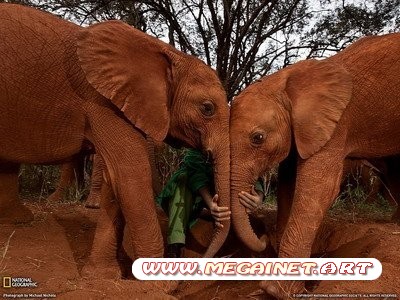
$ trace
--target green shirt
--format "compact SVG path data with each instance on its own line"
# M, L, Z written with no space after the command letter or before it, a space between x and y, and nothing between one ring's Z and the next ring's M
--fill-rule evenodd
M178 170L174 173L165 186L158 197L156 198L156 202L162 206L163 208L167 208L169 199L173 196L178 183L182 178L187 178L187 183L189 188L194 194L198 192L198 190L206 186L210 188L212 194L214 189L213 167L211 162L207 160L201 151L193 149L188 149L186 152L182 163Z
M193 194L197 194L200 189L206 186L210 187L210 191L213 195L215 189L214 184L213 164L205 157L201 151L194 149L188 149L186 152L182 163L178 170L173 174L155 201L167 212L169 201L173 196L179 180L187 178L188 188L191 190ZM259 179L255 185L255 190L263 192L263 188Z

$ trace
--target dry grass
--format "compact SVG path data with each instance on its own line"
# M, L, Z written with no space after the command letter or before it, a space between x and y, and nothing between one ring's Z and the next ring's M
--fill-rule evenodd
M22 165L19 174L19 185L21 197L25 199L35 199L42 200L46 199L56 190L60 175L60 170L59 166L35 165ZM83 187L79 187L77 179L75 180L73 185L62 191L61 202L74 203L82 200L89 194L90 188L90 182L91 164L89 164L85 167L84 182Z
M1 270L3 273L3 270L4 272L6 267L4 263L4 266L3 263L9 248L11 239L13 236L15 232L15 229L10 235L7 240L4 244L4 245L1 250L0 271Z
M329 213L331 217L348 220L354 223L364 220L372 220L376 221L381 220L390 220L395 208L389 205L388 201L380 195L372 202L366 202L368 195L365 191L362 186L357 183L356 185L352 185L348 184L341 192L330 209Z
M166 145L162 147L155 150L155 159L156 167L160 177L162 186L165 186L167 182L172 175L179 167L183 160L184 150L178 150Z

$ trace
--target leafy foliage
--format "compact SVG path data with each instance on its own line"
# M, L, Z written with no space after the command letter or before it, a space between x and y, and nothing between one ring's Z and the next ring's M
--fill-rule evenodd
M330 210L330 216L338 216L355 222L359 219L367 219L380 220L385 219L389 220L394 212L394 207L390 206L388 200L384 198L384 196L380 194L376 195L373 199L369 199L370 193L368 190L368 186L361 182L362 177L360 173L356 174L349 174L345 180L340 193L336 199ZM370 184L372 185L374 180L379 180L370 172Z
M19 177L19 184L20 194L24 197L34 197L45 198L49 195L56 189L56 185L59 179L60 172L58 167L52 166L26 165L22 165L20 170Z
M400 0L384 0L382 1L352 1L346 4L346 1L321 1L325 4L333 4L332 8L318 20L313 28L304 37L312 50L309 56L325 56L326 51L330 54L341 50L358 38L362 36L380 34L398 31L400 24Z
M323 0L318 1L304 0L215 0L140 0L136 1L120 0L14 0L9 2L15 2L33 6L50 11L80 24L87 24L112 19L120 19L146 32L164 40L182 51L199 57L216 69L226 89L229 100L247 85L262 76L277 70L302 58L328 56L342 49L360 36L394 31L399 28L400 0L367 1Z

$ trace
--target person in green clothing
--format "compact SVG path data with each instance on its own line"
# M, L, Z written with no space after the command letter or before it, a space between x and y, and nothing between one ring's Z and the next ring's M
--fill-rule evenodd
M211 162L198 150L192 149L187 149L183 161L180 167L172 176L156 200L156 201L169 216L167 238L167 257L180 257L181 250L185 244L186 230L194 225L200 214L204 208L208 207L217 227L223 226L221 222L230 219L230 212L228 207L221 207L217 205L218 196L215 192L213 177L213 170ZM241 192L241 202L245 203L246 210L250 211L254 204L252 203L262 203L263 195L261 191L256 192L253 186L251 193ZM262 187L259 184L258 188Z

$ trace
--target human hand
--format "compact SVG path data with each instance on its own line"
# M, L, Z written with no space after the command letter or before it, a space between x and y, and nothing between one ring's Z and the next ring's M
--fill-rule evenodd
M255 191L254 184L251 189L251 193L245 192L246 191L241 191L238 196L239 196L239 200L241 204L245 207L247 213L249 213L254 212L257 208L261 206L263 201L264 196L262 192Z
M218 196L219 195L215 194L212 199L211 203L209 205L210 210L213 217L215 221L216 226L220 228L224 228L222 222L225 221L230 220L231 210L230 212L229 207L224 207L218 206Z

